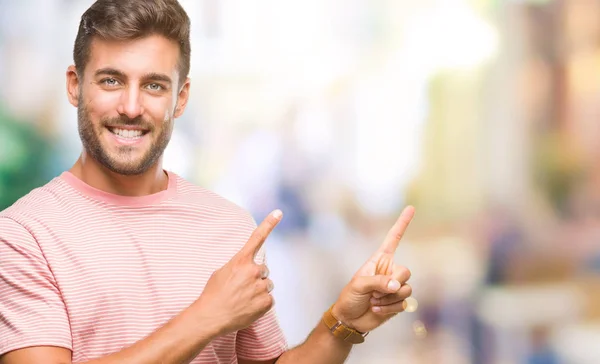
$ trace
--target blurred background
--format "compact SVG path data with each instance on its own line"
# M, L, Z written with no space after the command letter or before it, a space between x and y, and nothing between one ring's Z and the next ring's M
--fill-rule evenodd
M258 221L277 206L286 216L266 245L280 320L291 346L301 343L359 266L375 251L405 204L415 204L418 213L397 254L397 262L412 269L411 285L419 305L415 312L402 314L368 336L366 344L355 347L349 363L461 364L466 363L583 364L600 363L600 79L600 0L181 0L192 20L192 97L185 115L179 119L165 158L165 167L247 208ZM0 210L72 166L80 151L75 109L67 102L64 81L80 16L92 0L0 0L0 78L6 85L0 89Z

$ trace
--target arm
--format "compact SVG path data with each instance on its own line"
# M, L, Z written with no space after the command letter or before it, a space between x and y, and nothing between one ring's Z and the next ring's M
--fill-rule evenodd
M262 361L262 362L239 359L239 364L267 364L306 363L312 363L316 364L325 363L343 363L349 354L353 345L333 336L326 326L320 322L315 328L304 343L286 352L279 358L268 361Z
M347 326L361 332L367 332L379 326L399 312L404 310L404 300L411 295L412 291L409 285L399 283L408 280L409 272L405 269L397 269L391 276L380 275L368 276L357 276L347 285L332 309L333 316ZM286 352L278 359L266 362L247 361L239 360L240 364L337 364L344 363L351 351L353 344L335 336L321 320L304 343ZM353 319L346 319L343 311L337 307L350 307L355 313L350 312L350 317L357 317ZM378 302L372 296L374 292L380 292L386 294Z
M219 324L198 316L196 309L191 306L146 338L123 350L105 357L87 362L84 364L106 364L129 363L133 364L142 363L188 363L212 340L219 334ZM36 364L40 363L57 364L66 364L71 363L71 351L65 348L45 346L20 349L10 352L0 358L0 364Z
M192 321L193 311L186 310L148 337L117 353L81 364L106 364L129 363L133 364L142 363L189 363L216 335L209 330L202 329L204 324ZM347 343L333 336L323 323L319 323L308 338L305 343L285 353L279 360L275 359L261 362L240 359L239 364L252 364L299 363L301 358L311 363L343 363L350 351L352 344ZM66 364L71 363L71 353L68 349L48 346L27 348L13 351L0 358L0 364L36 364L40 363L57 364Z
M270 293L273 285L267 277L267 266L255 264L253 258L282 216L276 214L268 217L254 232L244 247L226 264L212 275L205 287L202 294L194 303L149 336L118 352L82 364L147 364L151 363L170 364L188 363L214 338L246 328L269 311L273 303ZM21 225L0 219L0 232L4 235L8 228L15 231L0 237L0 292L6 293L8 300L0 300L0 352L7 354L0 356L0 364L71 364L70 333L66 311L44 259L33 237ZM33 291L29 280L42 274L46 278ZM41 328L30 324L42 316L51 317L41 321ZM49 302L56 306L53 311L47 311ZM62 334L60 340L54 338L56 331ZM59 315L60 319L55 319L54 315Z
M397 222L391 229L379 250L359 269L348 285L344 288L331 312L335 320L340 321L346 326L360 332L368 332L378 327L405 308L404 300L412 294L412 288L406 282L410 277L411 273L407 268L393 264L393 255L408 225L412 219L414 212L413 207L409 207L403 211ZM305 342L297 347L287 351L275 361L265 362L240 361L240 364L316 364L340 364L345 362L351 350L352 344L334 335L322 320L309 336Z
M304 343L286 352L277 360L277 364L302 363L327 364L340 363L344 363L352 348L353 344L344 341L334 336L321 321L315 328Z
M407 279L407 271L398 269L396 274L392 276L379 275L360 277L356 277L347 285L332 309L333 316L347 326L360 332L368 332L379 326L399 312L403 311L404 307L403 302L412 293L409 285L399 283ZM277 360L277 364L339 364L344 363L350 352L353 345L342 338L335 336L325 324L321 321L303 344L286 352ZM381 292L387 294L375 306L371 300L374 292ZM352 311L350 315L343 313L344 309L338 309L338 307L349 307ZM376 309L382 309L376 313Z

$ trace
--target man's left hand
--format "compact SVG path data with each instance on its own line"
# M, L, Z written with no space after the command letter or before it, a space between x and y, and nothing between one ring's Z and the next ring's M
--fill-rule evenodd
M371 258L359 269L350 282L342 291L332 310L333 315L346 325L360 332L368 332L378 327L395 315L405 309L405 301L412 293L412 288L406 283L410 277L410 271L405 267L394 264L394 254L405 231L414 215L414 210L413 206L408 206L404 210L386 237L383 243Z

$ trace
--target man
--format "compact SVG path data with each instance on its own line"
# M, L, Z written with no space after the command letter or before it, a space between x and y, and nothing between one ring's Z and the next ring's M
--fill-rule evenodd
M76 108L83 151L73 168L30 193L0 214L0 364L136 363L343 363L353 344L362 342L365 335L402 310L411 289L406 283L411 272L393 264L393 253L414 212L407 207L378 251L360 269L303 344L288 350L272 308L271 283L261 246L283 215L277 209L257 227L247 212L220 197L162 169L161 158L173 130L174 119L182 115L189 97L189 18L176 0L98 0L83 14L74 48L74 65L67 69L67 95Z

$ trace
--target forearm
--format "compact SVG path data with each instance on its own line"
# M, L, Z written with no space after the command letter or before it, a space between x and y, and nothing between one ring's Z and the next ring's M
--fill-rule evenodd
M83 363L82 364L164 364L181 364L190 362L215 338L219 335L219 325L208 318L198 316L198 312L190 307L183 311L149 336L118 352L98 359Z
M346 342L334 336L321 320L304 343L294 348L287 351L277 360L277 364L333 364L344 363L352 348L352 344Z

